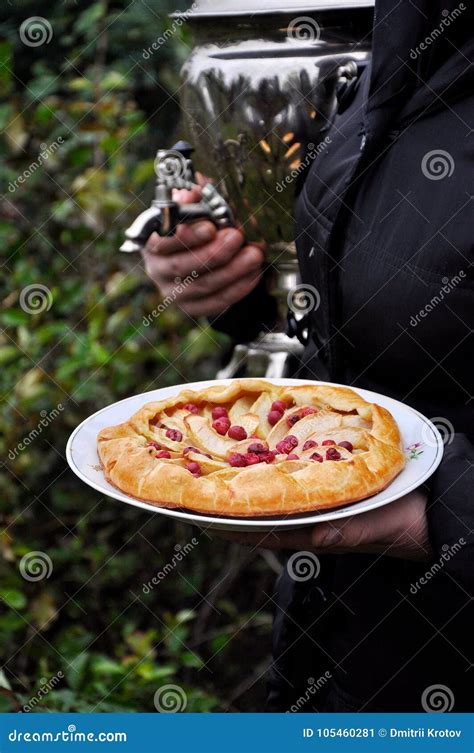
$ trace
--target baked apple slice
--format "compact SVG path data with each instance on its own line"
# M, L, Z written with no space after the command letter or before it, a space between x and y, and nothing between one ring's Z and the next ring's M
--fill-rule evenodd
M221 459L225 459L229 451L235 443L235 440L228 438L217 433L209 424L208 420L204 416L192 415L188 415L184 421L191 439L192 443L209 454Z

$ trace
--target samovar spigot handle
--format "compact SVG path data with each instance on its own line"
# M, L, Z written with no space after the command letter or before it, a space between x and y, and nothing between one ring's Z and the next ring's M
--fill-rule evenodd
M231 209L216 187L209 182L201 188L202 198L200 202L181 205L172 199L173 189L192 189L197 185L191 155L194 149L188 142L179 141L169 150L158 149L154 163L156 176L155 196L149 208L140 214L125 232L126 239L120 248L121 251L130 253L142 250L151 234L156 231L160 236L169 236L175 234L177 226L182 223L188 223L201 219L208 219L220 228L234 225Z

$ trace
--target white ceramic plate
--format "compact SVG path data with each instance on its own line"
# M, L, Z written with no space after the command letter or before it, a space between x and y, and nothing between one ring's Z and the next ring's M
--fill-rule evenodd
M363 513L394 501L418 487L432 475L441 461L443 454L443 440L437 428L423 415L400 402L374 392L352 388L369 402L375 402L387 408L393 415L399 426L408 460L404 469L385 490L363 501L326 512L291 515L284 517L226 518L179 510L164 509L126 495L108 483L100 466L96 448L96 436L101 429L125 421L146 402L162 399L177 394L184 388L199 389L220 383L227 383L232 380L209 380L158 389L119 401L95 413L80 424L70 436L66 451L68 463L76 475L88 485L107 496L119 501L165 516L206 528L216 528L232 530L259 530L263 532L279 528L293 529ZM272 383L294 385L306 383L319 384L308 380L286 379L271 379Z

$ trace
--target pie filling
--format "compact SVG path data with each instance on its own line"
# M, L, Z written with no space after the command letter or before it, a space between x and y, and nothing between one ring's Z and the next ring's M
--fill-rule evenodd
M184 467L194 476L198 477L231 468L243 468L263 463L286 463L289 473L307 463L350 462L354 455L368 451L367 434L373 424L360 417L357 412L343 413L327 406L296 405L290 401L272 400L268 394L262 393L256 398L254 394L243 395L233 402L226 405L204 402L179 404L156 415L150 420L145 438L148 452L157 459Z

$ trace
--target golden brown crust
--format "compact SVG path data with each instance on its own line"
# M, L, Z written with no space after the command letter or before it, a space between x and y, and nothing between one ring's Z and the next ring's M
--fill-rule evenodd
M242 379L196 391L185 390L176 396L146 404L125 423L102 430L98 436L98 452L107 480L126 494L162 507L187 509L206 514L235 517L279 516L337 507L369 497L385 488L404 467L405 460L398 428L391 414L383 407L367 402L351 389L327 385L280 386L259 379ZM281 453L270 463L263 462L245 467L231 467L228 461L231 452L247 453L250 439L239 442L218 434L212 429L211 408L224 405L229 411L231 423L243 426L253 435L276 452L276 444L290 433L298 439L297 460L288 459ZM268 423L267 415L274 400L281 400L289 406L282 419L273 427ZM332 439L341 458L337 461L326 459L327 446L320 446L325 439ZM290 428L287 419L306 405L318 411L304 416ZM186 463L200 461L202 476L196 477L186 467ZM149 442L156 442L170 454L170 458L157 458L158 451ZM167 428L176 429L184 435L180 441L166 435ZM182 407L191 402L199 408L199 415L194 415ZM303 444L309 439L316 441L318 447L303 451ZM311 461L310 456L315 450L324 456L324 462ZM350 451L337 443L347 440L354 446ZM201 453L182 452L188 446L196 447ZM203 452L209 452L213 458L203 457Z

